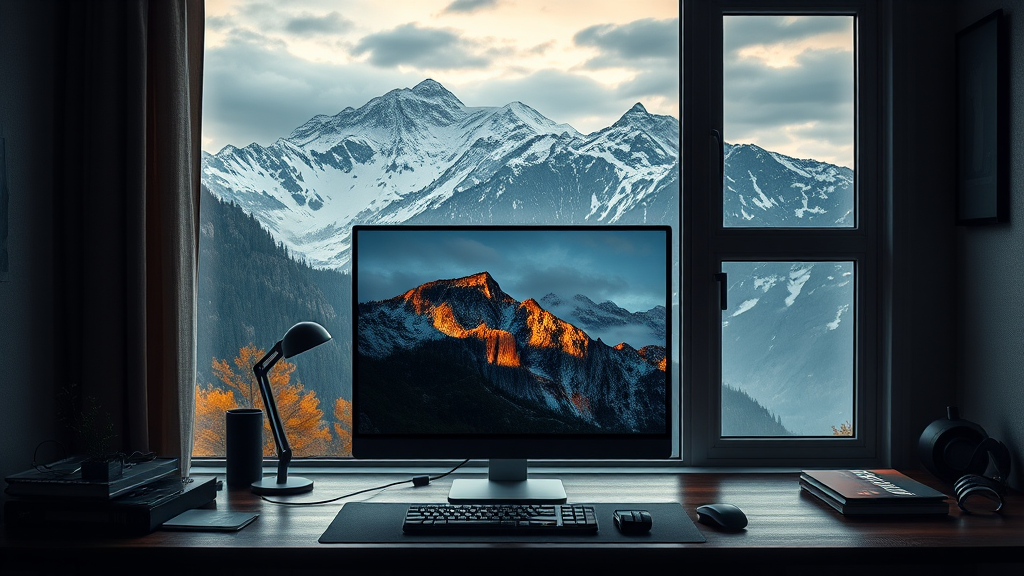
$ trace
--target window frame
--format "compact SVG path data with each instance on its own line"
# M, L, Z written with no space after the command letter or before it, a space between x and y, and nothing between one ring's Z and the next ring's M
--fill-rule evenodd
M688 401L683 428L684 462L691 466L871 466L881 464L884 431L884 337L882 276L883 148L880 24L877 4L873 0L834 2L829 0L773 2L754 0L719 0L704 2L685 0L683 21L684 213L682 226L686 238L684 296L684 398ZM720 149L723 128L723 18L734 15L839 15L854 17L855 85L855 226L851 228L744 228L724 226ZM749 438L721 436L721 314L716 273L721 271L722 261L854 261L855 297L854 437L816 438Z
M889 275L884 251L888 245L887 127L885 98L884 15L877 0L680 0L680 218L673 228L678 247L679 313L672 319L679 324L677 378L679 392L670 411L678 426L674 456L665 460L599 461L531 461L531 468L681 469L697 467L842 467L883 465L888 456L890 405L888 315ZM715 128L722 135L722 17L738 15L851 15L856 17L856 141L855 185L856 227L825 229L726 228L722 224L722 188L713 186L718 167L718 145L710 135ZM714 277L723 260L853 260L856 274L855 438L722 438L715 430L720 430L720 363L721 317L717 304L719 289ZM295 459L291 467L329 470L429 468L441 470L459 463L445 460L402 461L323 457ZM224 457L193 459L194 466L223 466ZM806 249L808 237L826 240ZM473 461L467 467L487 464Z

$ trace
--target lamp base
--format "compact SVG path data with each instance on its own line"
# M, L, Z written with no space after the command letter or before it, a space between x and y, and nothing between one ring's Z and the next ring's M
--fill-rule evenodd
M253 493L262 495L266 494L271 495L280 495L299 494L312 491L313 487L313 481L302 477L288 476L286 483L278 483L276 475L264 476L261 480L252 483L251 488Z

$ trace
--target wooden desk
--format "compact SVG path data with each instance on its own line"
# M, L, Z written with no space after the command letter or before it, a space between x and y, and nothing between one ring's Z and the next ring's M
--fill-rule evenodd
M320 545L317 540L339 512L342 502L309 507L268 504L244 489L226 489L217 496L218 508L257 511L261 517L238 533L156 532L143 537L117 539L86 535L31 538L5 533L0 541L0 572L56 573L83 567L90 573L129 573L128 566L138 567L142 574L249 574L338 573L345 570L421 573L435 568L443 572L522 572L524 567L540 565L542 575L561 569L597 568L597 573L652 574L660 571L647 567L668 566L671 573L683 574L705 567L724 566L720 574L734 574L744 565L758 574L806 574L809 567L826 576L859 575L872 568L882 575L899 566L900 574L977 574L1019 575L1024 574L1024 495L1012 494L1002 515L965 515L952 503L950 517L934 520L862 520L846 518L800 490L794 473L690 473L676 474L626 473L618 474L561 474L570 502L678 501L694 520L697 505L716 501L734 503L746 512L749 522L746 532L728 535L698 524L708 542L700 544L604 546L535 544ZM410 477L406 475L368 474L301 474L314 479L316 490L293 500L320 500ZM375 502L443 502L455 474L424 487L394 487L368 500ZM939 488L924 475L913 476Z

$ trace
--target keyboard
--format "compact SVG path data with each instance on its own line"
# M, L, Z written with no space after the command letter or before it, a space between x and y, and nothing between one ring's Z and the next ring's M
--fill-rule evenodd
M407 534L529 534L593 534L598 532L598 524L593 506L582 505L486 504L413 504L408 508L403 524L403 532Z

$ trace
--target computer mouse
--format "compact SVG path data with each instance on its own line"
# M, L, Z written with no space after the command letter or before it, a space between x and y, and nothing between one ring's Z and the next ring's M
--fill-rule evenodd
M746 516L741 509L734 505L723 503L714 503L699 506L696 509L698 521L704 524L715 527L721 530L733 532L743 530L747 524L747 520Z
M635 534L644 533L650 531L653 524L653 520L651 514L646 510L615 510L613 514L614 523L619 530L625 534Z

